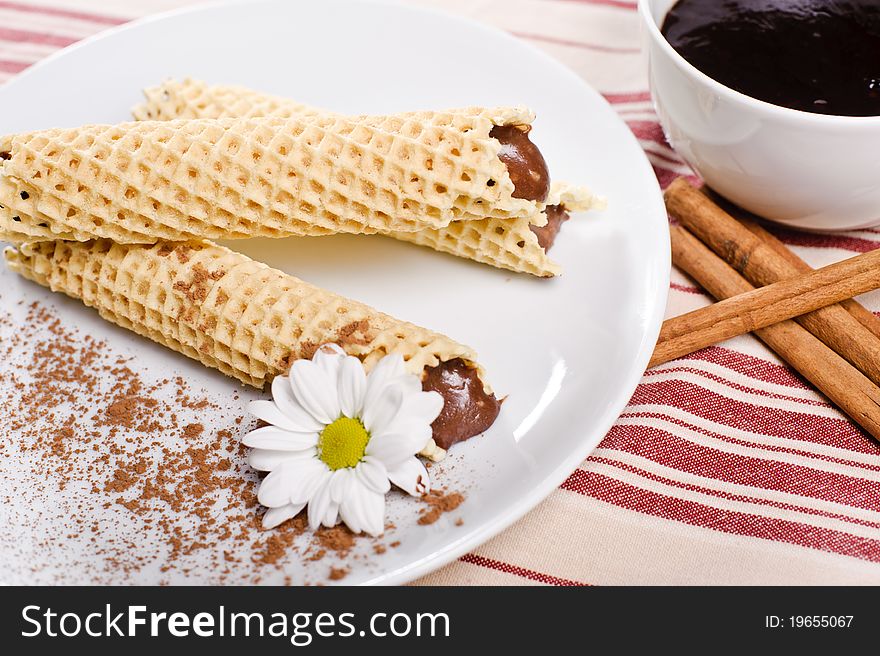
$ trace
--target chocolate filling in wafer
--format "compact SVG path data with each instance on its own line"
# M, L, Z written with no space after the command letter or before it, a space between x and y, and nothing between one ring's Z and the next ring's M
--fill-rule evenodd
M445 449L456 443L486 431L494 422L499 414L501 403L493 394L485 392L476 369L470 366L460 359L454 359L427 369L422 384L423 391L436 391L444 398L444 405L440 414L432 424L433 438L438 445Z
M498 157L506 166L514 187L513 197L540 202L545 201L549 193L550 179L546 161L538 148L529 138L530 126L521 126L508 125L493 127L489 135L501 143ZM546 251L552 247L562 224L569 219L569 213L560 205L546 206L547 224L541 227L531 226L531 230L536 234L540 246Z
M535 144L531 142L528 136L530 126L503 125L493 127L489 134L501 143L498 158L505 164L514 187L513 197L532 201L543 202L549 193L550 181L547 165L542 154Z
M540 227L532 225L530 227L533 233L537 236L539 244L546 252L553 246L562 224L570 218L569 214L562 205L550 205L545 208L547 219L546 225Z

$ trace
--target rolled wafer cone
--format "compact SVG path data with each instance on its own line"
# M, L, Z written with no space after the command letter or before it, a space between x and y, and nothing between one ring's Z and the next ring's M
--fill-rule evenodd
M453 220L531 216L540 211L540 203L513 197L514 185L499 155L500 143L488 135L495 125L528 125L534 116L525 108L469 109L442 112L418 112L394 116L349 118L327 112L296 116L152 121L39 131L0 138L0 232L12 240L109 238L120 243L153 243L159 240L183 241L196 238L232 238L414 230L443 227Z
M131 109L134 117L137 121L183 119L273 117L289 118L293 116L304 116L322 113L320 109L286 99L258 92L241 86L227 85L210 85L200 80L186 79L182 81L168 80L157 86L144 89L145 100Z
M368 306L324 290L209 241L128 245L105 240L86 242L44 241L21 244L3 251L10 269L49 288L81 300L105 319L166 346L259 389L277 375L286 373L295 359L310 358L323 343L337 343L348 354L360 359L368 371L386 354L401 354L408 372L421 376L426 369L457 358L474 367L487 392L491 391L473 350L439 333L391 317ZM437 460L445 453L431 441L422 454Z
M390 317L368 306L317 287L209 241L163 242L151 245L119 244L106 239L88 242L40 241L7 248L4 253L9 267L25 277L84 302L108 320L156 340L260 389L276 375L286 372L293 360L311 357L322 343L338 343L347 353L362 360L367 371L386 354L400 353L410 373L421 374L425 368L459 358L476 367L475 351L440 334Z
M469 221L456 221L443 228L428 228L417 231L380 231L382 234L499 268L545 277L558 275L562 268L550 258L531 228L543 226L546 220L542 210L530 216L507 219L486 218ZM266 116L287 118L299 115L308 116L322 111L295 101L257 92L240 86L212 85L197 80L187 79L183 81L169 80L156 87L144 89L145 101L131 110L138 120L165 120L179 118L224 118ZM544 205L562 204L568 211L583 211L604 207L604 202L584 188L561 183L554 185Z
M396 239L413 243L499 268L542 277L554 277L562 272L561 267L548 256L546 249L541 246L532 226L539 226L546 222L546 216L543 223L534 223L528 219L483 219L472 221L456 221L441 229L427 229L414 232L396 232L382 233ZM554 183L547 200L547 205L562 205L569 211L584 211L597 206L595 197L579 188L574 188L562 183Z

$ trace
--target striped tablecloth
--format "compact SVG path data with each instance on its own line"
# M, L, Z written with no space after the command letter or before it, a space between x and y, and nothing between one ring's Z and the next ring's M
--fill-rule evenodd
M752 337L742 337L648 371L622 415L594 453L549 498L516 525L457 562L421 580L429 584L880 584L880 448ZM627 0L416 0L498 26L546 50L601 91L637 136L663 185L690 172L664 140L651 107L639 41L635 2ZM0 83L50 53L105 28L149 13L193 3L189 0L0 0ZM819 236L780 231L776 234L816 267L879 246L879 230ZM707 304L709 299L683 275L674 271L667 317ZM870 309L880 309L880 293L862 299Z

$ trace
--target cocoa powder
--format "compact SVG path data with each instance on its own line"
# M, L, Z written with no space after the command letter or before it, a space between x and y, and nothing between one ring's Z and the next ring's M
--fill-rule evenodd
M262 512L255 495L261 477L248 466L240 437L257 425L246 413L234 388L219 396L193 387L180 376L152 381L104 341L78 331L52 309L33 302L17 320L0 310L0 354L5 360L0 381L0 412L8 425L0 431L0 457L4 458L4 495L0 498L18 532L0 532L0 552L8 555L22 548L28 557L7 558L7 574L20 581L110 584L130 581L223 583L293 582L287 572L293 564L333 558L331 575L341 578L350 571L342 563L362 540L378 554L384 550L383 541L353 535L346 527L322 528L312 536L303 513L269 532L260 528ZM307 569L303 583L328 577L327 570ZM67 571L89 572L89 580L62 578ZM197 420L209 416L217 426ZM42 563L40 569L29 569L30 562ZM19 511L25 499L30 512ZM61 547L59 533L68 541Z
M458 492L447 493L443 490L432 490L421 497L422 502L428 506L421 511L418 521L419 525L429 525L435 523L445 513L450 512L458 508L464 500L464 496Z
M187 438L192 439L199 437L204 431L204 426L199 423L193 423L185 426L183 430L183 437Z

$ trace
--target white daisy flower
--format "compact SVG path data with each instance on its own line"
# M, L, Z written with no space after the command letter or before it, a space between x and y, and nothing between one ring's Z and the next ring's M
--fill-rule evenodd
M358 358L348 356L335 343L320 347L312 360L295 360L289 376L277 376L272 383L272 401L260 400L249 403L251 413L271 425L254 430L243 437L244 444L252 448L248 463L257 470L270 472L260 485L257 500L268 509L263 518L263 527L272 528L297 514L308 504L309 527L334 526L341 520L355 533L363 531L376 537L384 531L385 497L392 483L415 497L430 491L427 471L416 455L432 437L431 424L443 407L443 398L436 392L423 392L418 377L406 373L401 355L389 355L380 360L368 376Z

